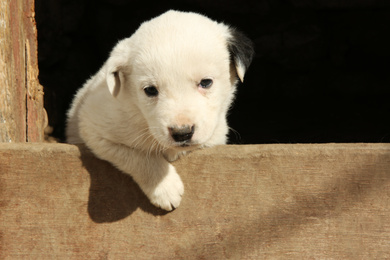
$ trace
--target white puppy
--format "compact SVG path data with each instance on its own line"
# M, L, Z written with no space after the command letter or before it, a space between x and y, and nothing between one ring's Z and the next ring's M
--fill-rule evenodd
M145 23L130 37L119 42L104 65L78 92L68 113L66 134L69 143L85 143L97 157L108 161L124 172L131 175L153 204L166 210L171 210L179 206L184 190L183 184L174 167L169 162L192 150L226 143L228 130L226 115L234 96L237 79L243 80L244 74L252 59L253 50L251 41L239 32L221 23L217 23L200 14L174 11L169 11Z

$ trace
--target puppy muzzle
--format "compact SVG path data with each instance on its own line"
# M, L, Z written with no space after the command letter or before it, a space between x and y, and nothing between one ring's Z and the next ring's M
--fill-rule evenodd
M191 141L195 131L195 125L184 125L180 126L174 126L168 127L168 128L170 135L175 142L176 146L189 146L191 145Z

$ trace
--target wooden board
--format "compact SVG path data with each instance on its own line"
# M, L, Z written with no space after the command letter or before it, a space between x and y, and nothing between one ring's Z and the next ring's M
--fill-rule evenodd
M35 23L34 0L1 0L0 3L0 109L0 142L40 142L44 140L44 129L47 123L46 115L43 105L43 89L38 80L37 43L37 33Z
M171 213L166 213L153 207L130 177L117 171L110 164L97 159L83 147L60 144L0 144L0 259L222 259L390 259L390 144L263 145L243 146L223 146L195 152L175 163L185 184L186 189L181 206Z

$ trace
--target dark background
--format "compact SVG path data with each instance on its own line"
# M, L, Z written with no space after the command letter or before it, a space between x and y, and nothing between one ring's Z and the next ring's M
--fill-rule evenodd
M118 40L131 35L143 21L148 20L170 9L199 12L215 20L224 22L238 28L255 42L256 55L245 77L245 83L239 86L236 100L229 116L230 126L239 133L230 133L231 143L298 143L347 142L390 142L390 1L360 0L228 0L223 1L197 0L163 1L158 2L115 0L36 0L36 17L38 32L39 79L45 90L45 107L49 116L49 124L55 129L51 135L63 141L65 113L77 89L99 69Z

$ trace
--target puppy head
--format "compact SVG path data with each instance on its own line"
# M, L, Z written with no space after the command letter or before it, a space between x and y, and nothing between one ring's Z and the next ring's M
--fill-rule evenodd
M199 146L225 143L227 131L226 114L234 95L237 78L243 81L245 73L252 60L253 50L251 41L239 32L223 24L215 22L199 14L170 11L142 24L138 30L130 37L118 43L106 64L106 80L109 91L125 108L129 101L136 105L147 123L150 133L163 147L175 147L179 149L189 149Z

